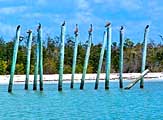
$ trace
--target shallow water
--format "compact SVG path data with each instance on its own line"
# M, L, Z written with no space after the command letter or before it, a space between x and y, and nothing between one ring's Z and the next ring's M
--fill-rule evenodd
M24 85L14 85L13 89L13 93L11 94L7 92L7 85L0 85L0 120L16 120L20 119L27 120L83 120L107 120L105 119L114 120L116 119L121 120L127 120L125 119L134 120L159 120L163 119L163 82L145 82L145 89L139 89L139 85L134 86L131 90L122 90L118 88L118 82L110 82L110 90L104 90L104 83L100 83L100 86L98 90L94 90L94 83L85 83L85 90L79 90L79 84L75 84L75 88L73 90L69 88L69 84L67 83L63 85L63 91L58 93L56 84L44 84L44 92L36 91L32 91L32 85L30 85L30 90L27 91L23 90Z

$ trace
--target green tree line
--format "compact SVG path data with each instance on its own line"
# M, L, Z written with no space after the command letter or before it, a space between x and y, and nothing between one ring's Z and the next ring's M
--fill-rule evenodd
M59 63L59 41L60 43L59 37L53 37L47 36L45 40L44 39L43 50L43 66L44 74L56 74L58 73ZM128 73L129 72L140 72L141 68L142 48L142 43L139 43L135 44L132 40L127 38L125 41L124 46L124 72ZM163 45L161 44L157 44L153 42L149 42L148 44L147 61L146 67L147 67L153 72L160 72L162 71L163 61ZM1 36L0 41L0 74L2 75L6 74L10 74L11 63L13 51L14 40L7 42ZM73 54L74 42L74 38L66 34L65 51L64 72L65 73L71 73L72 62ZM25 74L26 60L26 38L24 38L23 41L20 41L19 49L17 59L16 69L15 74ZM96 44L92 44L91 51L87 73L96 73L98 66L98 65L102 43ZM87 44L87 42L83 43L79 43L78 50L77 62L76 69L76 73L82 73ZM111 56L112 54L111 63L111 72L116 73L118 72L119 66L119 47L118 43L114 42L112 44L112 51ZM35 48L35 46L36 36L34 36L33 39L31 51L31 59L30 74L34 73ZM106 56L105 54L102 66L102 72L105 72L105 60Z

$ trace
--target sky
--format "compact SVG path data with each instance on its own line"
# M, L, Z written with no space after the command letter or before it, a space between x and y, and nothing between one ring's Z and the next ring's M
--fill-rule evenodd
M143 41L143 35L146 24L150 24L148 41L153 41L158 43L162 41L161 40L158 34L163 34L163 4L162 0L88 0L29 0L0 0L0 35L7 41L11 40L15 35L16 26L20 24L21 26L21 34L25 35L27 30L31 29L35 34L39 22L41 23L43 28L43 39L48 35L52 37L60 35L60 27L64 20L66 21L66 34L74 36L75 23L79 25L79 40L84 43L88 38L88 31L90 24L93 24L93 43L97 44L98 43L102 43L103 39L103 33L105 30L105 25L107 21L112 22L112 42L119 42L119 32L120 26L124 25L125 33L124 31L125 38L130 38L136 43Z

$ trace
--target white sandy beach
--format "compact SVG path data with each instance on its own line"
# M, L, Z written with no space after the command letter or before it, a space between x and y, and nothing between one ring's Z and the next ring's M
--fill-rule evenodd
M145 80L148 81L163 81L163 73L161 72L159 73L149 73L145 76ZM43 75L44 84L45 83L56 83L58 80L58 74L54 74L46 75L47 74ZM139 78L140 73L124 73L123 75L123 79L126 80L133 80L137 78L138 76ZM25 81L25 77L27 76L23 75L15 75L14 78L14 84L18 84L26 82ZM0 75L0 84L8 84L9 82L10 75ZM96 78L96 75L98 74L87 74L85 80L87 82L94 82ZM117 73L111 73L110 75L110 79L113 83L114 80L115 82L118 81L119 77L119 74ZM71 74L64 74L63 77L63 82L70 82L71 78ZM75 74L74 82L76 83L80 82L80 80L82 76L82 74ZM104 82L105 77L105 73L101 73L100 76L100 82ZM29 75L29 83L31 84L33 83L34 75ZM38 82L39 80L39 75L38 77Z

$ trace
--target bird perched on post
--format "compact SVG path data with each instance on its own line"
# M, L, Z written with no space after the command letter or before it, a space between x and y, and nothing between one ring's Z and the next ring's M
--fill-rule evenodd
M62 25L63 27L65 24L65 20Z
M78 25L76 23L76 27L74 33L76 36L78 33Z
M149 25L147 25L145 29L149 28Z
M17 31L20 27L20 26L19 24L17 27Z
M87 31L90 33L93 31L92 24L90 24L90 29Z
M40 22L37 30L38 32L41 27L41 25Z
M121 26L120 30L124 30L122 29L125 27Z
M31 33L33 31L29 30L28 29L27 33Z
M107 22L105 26L106 27L108 27L112 24L109 22Z

